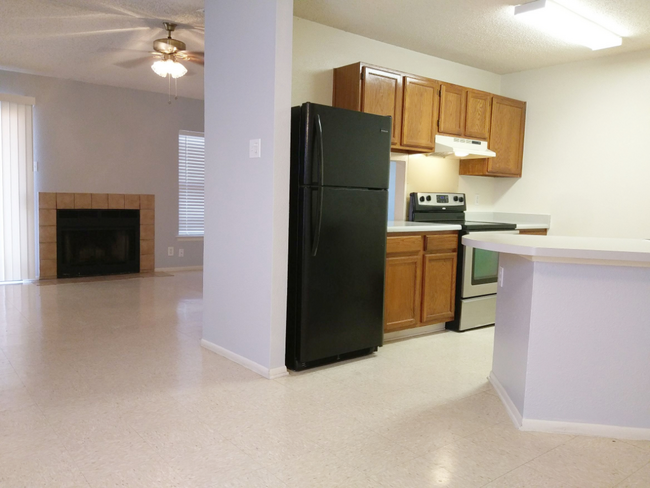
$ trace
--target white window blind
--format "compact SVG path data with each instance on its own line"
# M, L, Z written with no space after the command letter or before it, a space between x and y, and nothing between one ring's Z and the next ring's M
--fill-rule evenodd
M12 97L0 96L0 281L14 281L34 279L36 274L35 257L34 190L33 155L32 108L30 103L27 97Z
M202 133L182 131L179 134L179 236L203 236L204 230L204 137Z

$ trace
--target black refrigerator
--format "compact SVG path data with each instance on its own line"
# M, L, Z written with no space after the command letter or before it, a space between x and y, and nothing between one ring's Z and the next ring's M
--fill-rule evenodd
M370 353L383 344L383 311L391 126L391 118L309 103L292 109L289 247L286 364L289 369L298 370Z

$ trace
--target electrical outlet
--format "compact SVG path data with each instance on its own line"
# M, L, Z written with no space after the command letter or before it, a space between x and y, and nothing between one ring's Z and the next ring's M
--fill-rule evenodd
M500 288L502 288L504 283L504 268L500 266L499 265L498 272L498 283Z
M179 248L178 252L178 256L180 257L184 257L184 250L183 248Z
M174 256L174 247L170 247L172 246L168 247L168 256Z
M480 204L480 196L481 195L477 194L475 196L475 204L478 205Z
M249 142L249 158L261 158L261 139L251 139Z

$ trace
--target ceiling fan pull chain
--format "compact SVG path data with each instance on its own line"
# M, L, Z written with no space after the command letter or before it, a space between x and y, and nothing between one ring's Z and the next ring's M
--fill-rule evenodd
M175 99L176 101L178 97L177 90L177 78L174 78L175 92Z
M168 81L168 104L170 104L172 103L171 98L171 74L169 74L167 75Z

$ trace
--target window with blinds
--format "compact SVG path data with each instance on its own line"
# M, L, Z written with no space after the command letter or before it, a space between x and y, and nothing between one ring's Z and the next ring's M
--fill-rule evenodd
M182 131L179 134L179 236L204 236L204 136L202 133Z

